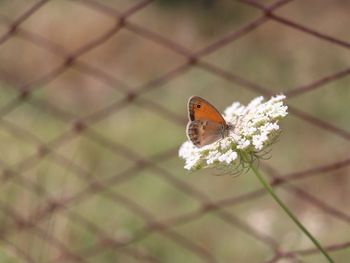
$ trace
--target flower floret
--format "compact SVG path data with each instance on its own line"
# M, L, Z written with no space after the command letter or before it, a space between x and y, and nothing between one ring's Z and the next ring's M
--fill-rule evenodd
M235 102L225 110L223 116L227 122L233 127L230 131L228 136L218 141L200 148L196 147L189 141L184 142L179 150L179 156L185 160L185 164L184 168L188 170L197 170L202 168L213 167L220 168L229 166L234 169L244 166L241 162L244 161L240 157L242 154L251 156L251 161L255 158L259 152L263 151L267 147L272 144L280 133L280 127L278 122L288 114L287 110L288 108L283 101L286 97L283 95L278 95L271 98L266 102L262 96L253 99L246 107L238 102Z

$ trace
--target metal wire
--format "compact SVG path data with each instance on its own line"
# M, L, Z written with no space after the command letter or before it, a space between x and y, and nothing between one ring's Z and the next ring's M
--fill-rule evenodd
M199 68L207 73L263 95L273 95L269 88L253 82L203 59L206 56L244 37L271 20L341 48L350 49L350 43L317 31L277 14L276 11L294 0L280 0L268 5L252 0L237 0L242 4L253 7L261 12L258 17L197 51L191 50L147 28L129 20L131 16L154 4L152 0L139 1L123 12L117 11L100 1L90 0L77 0L73 2L115 20L115 24L107 30L73 51L68 51L61 45L23 27L23 23L42 9L50 1L44 0L36 3L15 20L0 14L0 24L8 29L0 38L0 47L15 37L26 40L35 46L59 57L61 61L55 68L16 88L18 95L0 107L0 127L29 143L36 148L36 152L16 163L10 165L1 159L2 182L11 182L32 192L41 197L41 206L32 210L27 217L22 217L8 202L0 201L0 210L10 218L12 224L1 228L1 241L20 258L27 262L35 261L22 247L9 239L12 233L29 232L42 238L59 252L52 261L69 260L75 262L83 262L111 247L115 253L120 253L141 262L161 262L158 257L138 248L139 241L155 233L176 243L180 248L189 252L206 262L220 262L215 253L177 231L177 227L200 219L209 213L227 224L253 238L271 250L271 258L268 262L276 262L283 258L299 258L296 256L320 253L317 249L309 248L290 251L282 251L277 240L268 234L254 228L234 214L230 208L234 206L259 199L266 194L263 188L222 199L213 200L206 193L179 179L177 175L163 168L158 164L177 156L177 146L154 156L142 155L126 145L111 140L94 128L94 124L104 120L135 104L164 118L170 119L181 126L186 122L186 118L170 111L159 104L143 95L175 80L193 68ZM183 62L161 75L138 87L133 87L105 71L79 58L85 54L97 48L119 33L122 28L183 57ZM73 69L100 82L122 94L121 99L84 117L57 107L45 99L31 96L40 89L42 89L69 69ZM160 219L128 196L119 193L111 188L139 176L144 170L148 170L163 181L175 187L185 195L199 203L196 209L165 219ZM129 239L121 240L111 235L101 227L77 212L74 207L102 193L105 198L129 211L136 217L143 220L144 226ZM312 195L293 183L312 177L320 177L350 165L350 159L346 158L339 161L284 175L280 175L270 167L263 167L271 177L271 186L283 189L315 207L324 213L346 224L350 224L350 215L331 206L322 199ZM109 151L110 155L121 156L133 163L130 167L111 176L98 179L90 172L73 160L61 154L58 149L69 144L75 139L82 136ZM61 197L56 196L25 175L47 157L58 166L63 167L86 186L78 191L72 191ZM5 118L23 104L27 103L41 111L48 112L52 118L69 124L69 128L48 141ZM79 225L96 237L99 241L89 245L78 251L74 251L61 242L54 234L47 231L40 225L46 219L58 214ZM286 92L287 97L297 97L321 88L330 83L337 81L350 75L350 67L324 76ZM289 112L302 121L310 124L350 141L350 132L309 114L289 104ZM350 247L349 241L325 246L325 250L332 251L343 250Z

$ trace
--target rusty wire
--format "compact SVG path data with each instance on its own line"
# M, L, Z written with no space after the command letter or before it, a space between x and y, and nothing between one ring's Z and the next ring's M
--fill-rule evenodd
M154 233L158 233L206 262L219 262L215 255L203 246L193 241L176 231L176 227L199 219L206 214L210 213L222 221L252 237L271 250L272 257L268 262L275 262L283 258L295 258L299 255L318 254L318 250L313 248L291 251L281 251L278 240L252 227L227 209L239 204L255 200L267 194L262 188L239 195L219 200L213 200L204 192L179 179L176 175L160 166L159 162L165 161L177 155L177 146L155 156L145 156L132 150L126 145L113 142L91 126L133 104L171 120L182 126L186 123L186 118L170 111L159 104L142 96L151 90L159 89L165 84L172 81L194 67L238 85L244 89L250 89L260 94L269 96L273 93L267 88L226 70L202 58L245 36L271 20L342 48L350 49L350 43L317 31L276 14L275 11L294 0L279 0L267 6L252 0L238 0L243 4L248 5L260 11L260 16L238 29L228 34L199 50L192 51L153 31L128 19L132 15L153 4L153 0L142 0L121 13L96 0L75 0L74 2L98 12L115 20L115 25L108 30L72 52L44 37L21 27L22 23L47 4L49 0L43 0L38 2L14 20L1 14L0 23L8 29L0 38L0 46L15 36L23 39L61 58L61 63L55 68L33 80L18 87L18 95L0 108L0 127L27 141L37 149L34 154L12 165L0 160L3 181L11 181L43 198L42 205L25 218L19 215L11 205L4 202L0 202L0 209L10 217L13 224L1 230L1 240L19 257L28 262L34 262L30 255L19 246L7 238L11 233L19 231L28 231L43 238L60 252L53 262L61 262L64 258L76 262L87 262L90 257L99 253L109 247L122 254L144 262L161 262L157 257L137 247L139 241ZM158 77L138 87L132 87L108 73L78 58L84 54L103 44L110 38L118 34L121 29L130 31L183 57L184 62ZM89 115L81 117L57 107L44 99L30 96L39 89L45 89L45 86L70 68L72 68L101 82L123 94L123 98ZM157 177L178 189L198 203L197 209L161 221L149 211L128 197L110 189L110 188L139 175L145 169L151 170ZM106 198L125 208L144 221L144 226L128 240L118 240L100 227L75 211L72 207L100 193ZM116 172L114 176L97 180L84 168L70 159L60 154L57 149L68 144L78 136L83 136L110 151L111 155L122 156L132 161L133 165L125 171ZM310 194L305 190L291 183L311 177L319 177L350 165L350 159L343 160L284 175L280 175L270 167L263 166L267 174L271 176L271 185L286 190L332 217L348 224L350 223L350 215L329 205L321 199ZM85 187L79 191L70 193L60 198L53 196L43 187L24 175L48 156L58 165L64 167L80 180ZM70 128L47 142L18 124L10 122L4 118L25 102L41 110L49 112L51 117L70 124ZM73 251L54 236L40 227L40 222L57 213L77 223L96 236L99 241L79 251ZM310 82L285 93L289 97L300 96L350 75L350 68L346 68ZM290 113L301 120L350 141L350 132L311 115L293 106L289 106ZM325 249L329 251L341 250L350 247L350 242L327 245Z

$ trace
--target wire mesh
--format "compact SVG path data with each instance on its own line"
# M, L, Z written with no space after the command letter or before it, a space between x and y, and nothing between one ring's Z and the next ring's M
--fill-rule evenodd
M255 12L244 25L226 32L201 48L189 48L177 40L162 34L136 19L159 3L150 0L126 2L118 10L106 1L85 0L65 1L73 8L87 16L91 13L105 21L95 27L84 19L86 35L79 35L75 41L74 23L80 21L65 21L64 12L57 17L44 16L53 8L60 8L57 1L44 0L23 4L16 15L1 14L0 52L8 53L20 66L25 63L30 66L28 74L20 77L5 68L0 72L4 95L0 107L3 152L1 159L3 192L0 203L2 216L1 239L5 252L24 262L107 262L116 259L126 262L179 262L174 254L179 253L186 262L244 262L279 262L284 259L294 262L320 262L317 256L320 252L307 242L302 242L301 247L285 246L289 239L298 239L292 234L298 231L291 225L281 232L289 232L288 237L267 230L243 211L259 207L279 209L267 200L265 191L260 187L216 196L208 192L212 178L199 175L181 176L172 170L173 165L182 165L177 160L177 152L180 142L165 135L160 140L171 140L166 146L155 150L136 146L169 128L183 134L187 116L173 109L181 107L185 110L185 101L175 100L176 106L167 107L161 99L164 94L177 86L190 71L198 70L197 76L208 75L230 84L237 91L270 96L277 92L228 68L209 56L249 36L258 30L262 30L262 37L271 40L265 25L271 23L307 36L317 43L326 43L328 49L350 50L349 42L299 22L279 10L298 1L283 0L267 3L261 1L243 0L233 1ZM323 187L317 196L311 193L309 183L322 182L335 188L346 185L349 163L346 148L335 153L331 149L319 146L319 151L324 150L323 160L312 161L303 170L296 166L281 170L282 165L273 166L268 162L262 162L261 167L270 178L272 187L283 189L282 195L301 217L303 208L320 216L311 220L335 220L332 229L323 229L320 238L326 249L345 261L349 256L350 240L345 238L327 237L329 231L347 233L350 221L349 206L331 204L329 194L337 194L345 203L349 196L348 191L323 192ZM324 118L309 113L302 106L310 101L314 92L331 88L332 84L346 79L350 73L350 66L314 78L288 90L281 89L290 100L312 94L300 103L289 103L289 111L298 127L306 126L331 135L335 145L347 145L350 139L350 131ZM145 81L129 80L138 69L109 68L94 61L99 55L98 50L120 34L131 34L138 39L120 44L123 52L130 53L135 42L140 40L141 45L156 45L155 52L149 56L163 54L168 58L161 70ZM164 121L164 127L154 127L152 122L135 126L130 140L114 138L113 132L123 130L125 122L142 111L140 119L145 118L144 112ZM58 31L43 33L32 25L44 24L56 18L63 28L71 26L73 31L66 38ZM253 261L242 246L230 245L237 232L261 251ZM74 107L65 106L57 89L64 93L71 92L63 86L69 83L60 79L69 79L70 83L81 86L71 93ZM214 233L227 235L218 247L211 242L212 234L205 235L209 228L222 228ZM77 105L85 95L84 86L98 86L81 110ZM19 42L30 47L33 61L25 61ZM152 57L140 57L136 60L143 69L152 61ZM173 252L165 255L151 242L156 242ZM224 180L224 185L241 184L240 179L213 179ZM153 187L164 187L163 195L153 194ZM39 115L38 120L27 120L26 112ZM306 158L313 160L312 152L318 149L306 149ZM187 204L177 210L175 197ZM90 151L103 155L104 163L93 155L89 156ZM95 168L99 165L107 166L105 175ZM308 133L308 129L298 128L295 133ZM87 167L79 154L89 160ZM151 191L147 198L140 192ZM311 4L315 8L323 5L315 2ZM76 75L84 76L84 80L76 80ZM218 87L211 87L211 92L217 92ZM143 125L151 126L146 133ZM315 231L312 223L305 222ZM322 141L316 141L315 145L322 145ZM283 154L288 155L288 149L284 149ZM277 218L285 219L282 213ZM110 126L112 134L106 132ZM33 75L31 68L37 68ZM35 18L42 19L36 24ZM115 77L126 75L130 78ZM163 207L156 211L153 207ZM112 117L114 124L108 122Z

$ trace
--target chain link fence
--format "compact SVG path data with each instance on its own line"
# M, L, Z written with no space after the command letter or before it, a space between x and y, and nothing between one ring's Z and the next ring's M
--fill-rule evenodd
M259 163L273 187L278 188L282 197L311 231L338 262L346 262L350 256L349 159L348 145L350 138L348 119L350 39L345 33L350 22L346 13L350 7L347 1L315 1L305 2L293 0L265 1L240 0L217 3L213 1L196 2L205 9L197 12L195 5L188 9L162 1L97 1L91 0L57 1L4 1L0 17L1 96L0 107L2 190L0 194L2 262L323 262L319 251L313 247L270 199L249 174L238 177L213 177L205 171L187 175L177 155L178 147L185 138L186 102L189 95L201 95L218 104L220 109L234 101L262 95L267 97L282 92L287 95L290 115L284 122L284 131L270 160ZM235 15L225 25L213 23L201 30L213 31L207 39L198 40L188 25L204 18L192 18L201 12L218 20ZM278 57L277 62L292 67L287 73L281 67L268 68L274 55ZM303 75L298 84L293 81L297 74ZM300 12L300 17L292 17Z

